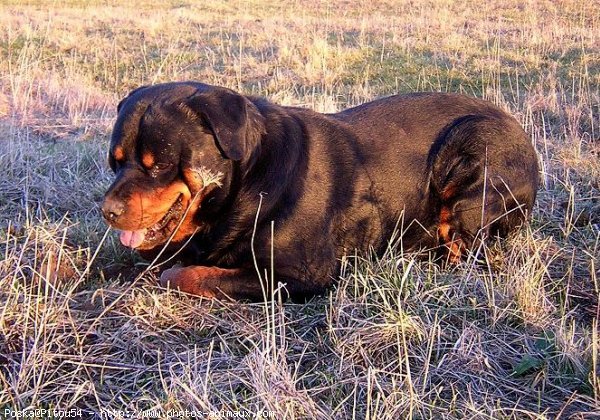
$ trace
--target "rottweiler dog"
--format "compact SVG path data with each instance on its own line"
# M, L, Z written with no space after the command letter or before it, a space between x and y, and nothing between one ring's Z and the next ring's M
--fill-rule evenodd
M107 222L120 231L120 241L146 258L174 255L182 265L163 271L160 283L199 296L259 300L273 292L265 283L265 272L274 266L274 280L280 283L286 297L301 298L320 293L334 281L343 255L357 251L382 253L391 245L407 250L442 249L446 260L457 263L478 237L503 236L523 222L533 207L539 180L537 156L529 138L515 119L492 103L462 95L442 93L418 93L386 97L334 114L321 114L308 109L275 105L262 98L245 96L225 88L194 82L176 82L138 88L120 102L110 145L109 164L117 176L105 195L101 210Z

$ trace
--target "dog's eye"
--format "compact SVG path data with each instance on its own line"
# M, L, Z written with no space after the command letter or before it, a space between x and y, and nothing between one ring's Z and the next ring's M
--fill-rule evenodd
M156 163L152 168L153 170L158 171L163 171L170 168L173 165L170 163Z
M155 177L164 172L168 170L172 167L171 163L160 162L162 163L157 163L153 165L149 171L150 175L154 177Z

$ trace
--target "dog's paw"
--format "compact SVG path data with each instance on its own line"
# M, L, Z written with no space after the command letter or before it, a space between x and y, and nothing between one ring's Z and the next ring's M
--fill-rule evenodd
M160 281L160 285L165 288L169 288L196 295L211 298L216 297L215 293L209 285L210 280L206 275L206 271L210 272L210 269L203 267L174 267L166 270L161 274Z

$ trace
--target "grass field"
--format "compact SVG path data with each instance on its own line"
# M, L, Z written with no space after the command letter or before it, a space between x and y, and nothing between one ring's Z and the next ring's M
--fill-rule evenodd
M0 419L12 416L10 410L43 409L82 410L83 417L128 418L125 409L141 418L142 411L195 410L200 414L226 410L267 414L278 419L513 418L590 418L600 415L600 305L600 4L587 0L427 1L341 1L299 0L287 2L249 0L203 2L57 1L1 1L0 15ZM446 269L395 249L379 260L366 255L346 257L337 287L306 304L250 304L204 300L156 288L157 271L123 248L101 219L98 206L111 178L105 156L118 100L138 85L188 79L226 86L248 94L263 95L280 104L294 104L329 112L392 93L422 90L461 92L489 99L512 113L525 127L540 154L543 183L530 225L509 239L480 249L458 267Z

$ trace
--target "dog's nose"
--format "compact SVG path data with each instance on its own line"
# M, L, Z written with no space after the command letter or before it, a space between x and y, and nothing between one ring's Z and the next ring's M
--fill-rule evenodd
M103 202L101 210L104 217L108 222L114 222L123 214L124 210L124 205L122 201L110 197L106 197Z

